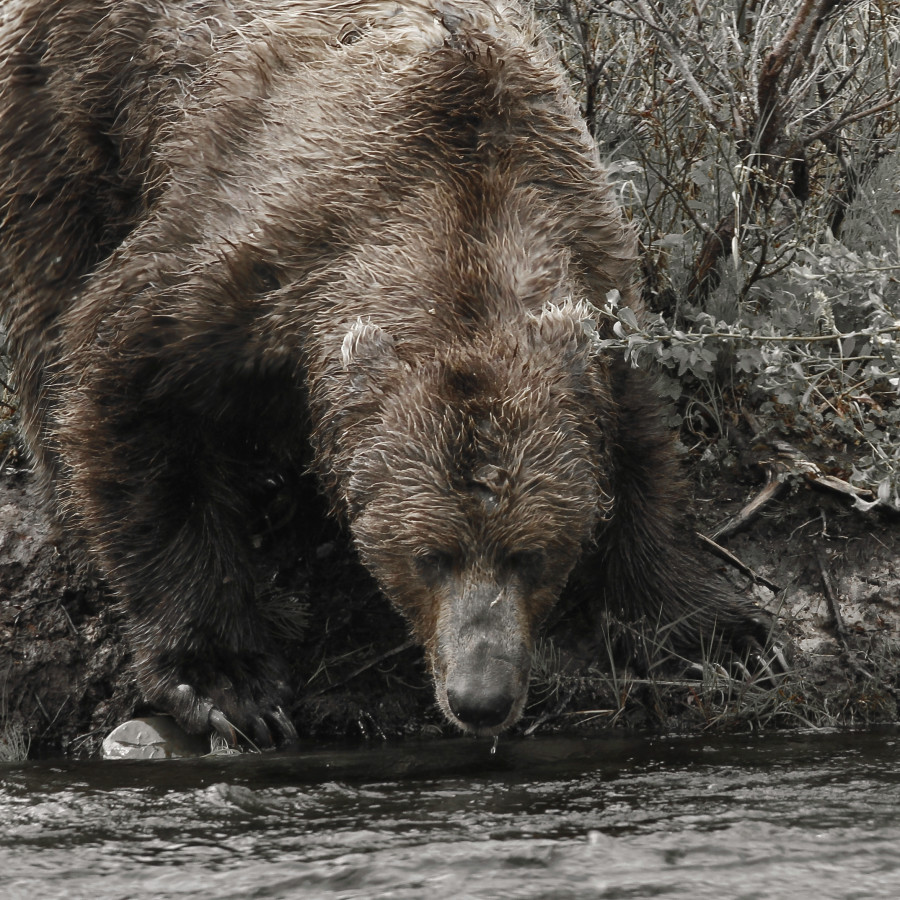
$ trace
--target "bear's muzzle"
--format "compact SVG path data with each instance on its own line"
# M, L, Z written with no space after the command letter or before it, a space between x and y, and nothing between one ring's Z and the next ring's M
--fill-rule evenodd
M521 616L515 591L490 582L467 585L452 597L442 617L434 669L438 701L448 717L464 730L483 736L496 735L516 722L521 715L527 695L531 658L530 646Z

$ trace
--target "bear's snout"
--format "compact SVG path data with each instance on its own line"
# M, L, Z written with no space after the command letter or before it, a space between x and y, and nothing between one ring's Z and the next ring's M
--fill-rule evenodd
M449 605L443 618L435 670L438 699L448 716L465 730L481 735L495 735L509 727L519 719L526 700L530 668L530 644L520 619L520 614L514 593L494 585L479 584L460 591Z
M460 660L448 677L446 687L448 707L454 718L466 728L479 733L505 728L518 717L517 709L523 702L527 685L527 668L511 660L491 655L495 648L485 643L479 646L469 659Z

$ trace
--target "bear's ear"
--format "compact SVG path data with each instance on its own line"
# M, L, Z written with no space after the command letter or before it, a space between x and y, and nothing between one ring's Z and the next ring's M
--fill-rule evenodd
M392 336L369 320L359 319L351 328L344 337L341 348L341 357L344 370L349 374L351 386L354 390L363 391L384 383L385 380L401 370L402 365L397 355Z
M582 304L567 302L561 305L547 305L539 316L534 316L530 323L530 339L535 350L547 349L575 374L582 374L588 365L595 343L596 325L588 307Z

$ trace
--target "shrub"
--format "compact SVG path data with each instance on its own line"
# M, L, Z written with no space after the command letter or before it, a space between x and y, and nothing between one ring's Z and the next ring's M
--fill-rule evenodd
M688 430L702 418L708 438L721 441L726 421L751 408L760 426L807 440L844 460L845 474L871 487L882 503L897 509L900 480L900 211L896 200L900 179L898 89L900 85L900 7L885 0L668 0L539 0L538 4L580 95L586 119L620 186L621 197L640 235L645 298L656 315L640 325L610 297L606 312L619 318L616 342L634 359L650 356L670 377L668 389Z

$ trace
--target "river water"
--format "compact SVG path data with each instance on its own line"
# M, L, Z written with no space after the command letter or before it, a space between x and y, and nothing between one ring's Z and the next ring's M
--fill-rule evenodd
M36 762L0 766L0 898L7 900L175 898L524 898L680 898L730 900L741 898L900 898L900 733L711 738L506 739L492 756L489 742L458 740L264 755L153 762Z

